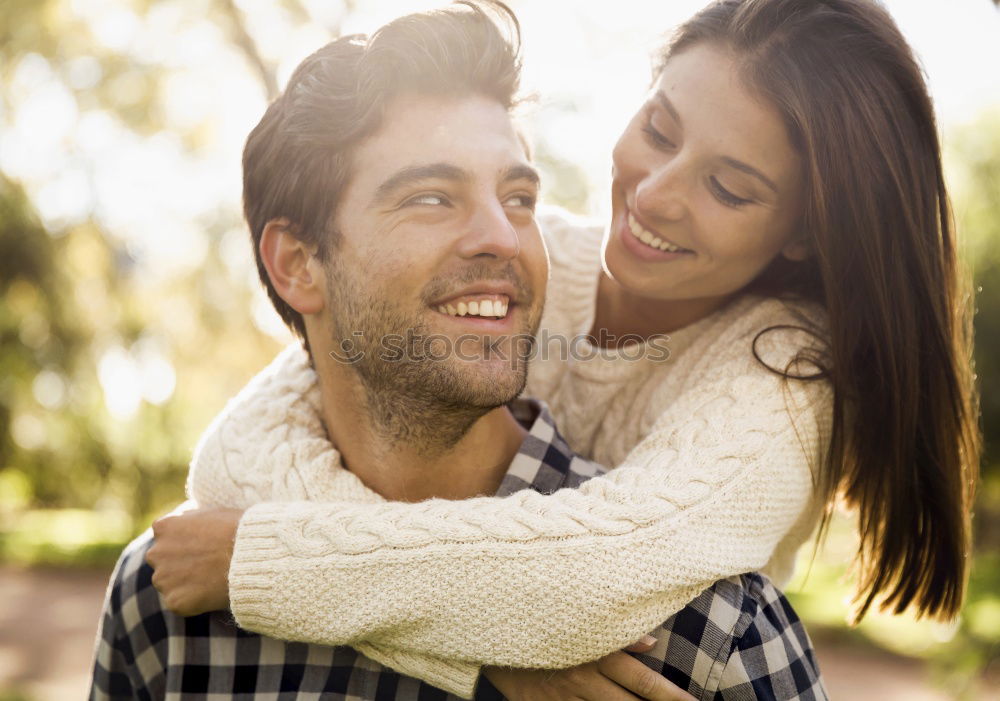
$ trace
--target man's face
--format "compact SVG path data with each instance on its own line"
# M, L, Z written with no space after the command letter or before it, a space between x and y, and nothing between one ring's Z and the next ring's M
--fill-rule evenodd
M328 352L342 361L348 358L370 391L461 409L490 409L519 395L525 383L527 340L537 331L548 274L548 258L533 215L539 182L504 107L488 97L438 97L404 95L391 102L381 129L361 144L353 155L353 176L340 201L334 224L340 240L331 249L327 269L328 331L315 351Z

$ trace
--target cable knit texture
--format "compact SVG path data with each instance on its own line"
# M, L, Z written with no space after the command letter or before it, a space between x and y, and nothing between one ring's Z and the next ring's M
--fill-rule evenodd
M530 368L528 394L547 400L564 436L576 451L616 469L577 488L546 496L527 490L505 497L405 504L386 502L343 467L322 426L317 381L301 348L289 348L241 392L207 430L193 460L188 492L198 503L248 508L240 524L230 575L232 611L242 626L274 637L335 645L348 644L379 662L468 698L481 664L558 668L584 663L627 645L656 627L719 578L760 569L780 585L790 577L797 549L813 531L823 499L813 490L829 435L831 389L825 381L785 380L755 359L752 347L766 364L808 376L815 368L793 362L803 349L816 347L823 320L815 309L752 296L739 297L718 312L672 335L666 343L608 351L578 340L571 360L560 357L558 336L570 339L591 329L600 267L601 231L560 215L542 219L553 267L538 356Z

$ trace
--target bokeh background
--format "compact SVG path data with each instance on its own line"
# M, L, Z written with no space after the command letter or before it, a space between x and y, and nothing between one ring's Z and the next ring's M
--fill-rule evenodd
M187 462L201 431L225 403L290 337L260 290L239 208L241 148L246 135L299 60L340 32L370 31L396 15L430 6L409 0L1 0L0 5L0 626L0 701L80 698L87 684L92 643L106 578L123 544L182 499ZM886 699L1000 698L1000 128L1000 11L988 0L887 0L888 7L921 57L936 101L963 250L977 284L977 358L986 449L976 513L976 542L968 601L960 621L949 626L875 614L853 629L845 625L851 587L847 569L855 547L849 514L839 518L824 548L804 555L791 595L810 627L835 698ZM668 30L703 5L703 1L509 0L524 24L526 87L538 97L522 111L545 179L545 200L584 214L606 215L610 148L649 85L651 53Z

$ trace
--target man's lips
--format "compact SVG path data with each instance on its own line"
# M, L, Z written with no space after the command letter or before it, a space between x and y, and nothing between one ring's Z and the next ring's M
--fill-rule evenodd
M428 305L439 313L452 317L467 318L476 318L486 320L501 320L507 318L512 312L513 308L523 302L525 295L513 282L506 280L480 280L448 293L437 298Z
M451 292L430 302L429 306L435 309L440 306L449 304L456 305L461 302L468 304L472 301L478 301L488 299L495 301L499 299L507 303L520 303L524 301L519 294L517 288L509 281L480 281Z
M467 316L489 318L503 318L507 316L510 305L510 298L506 295L489 295L475 294L473 295L464 295L452 298L446 304L439 304L435 308L438 312L452 316L463 317Z

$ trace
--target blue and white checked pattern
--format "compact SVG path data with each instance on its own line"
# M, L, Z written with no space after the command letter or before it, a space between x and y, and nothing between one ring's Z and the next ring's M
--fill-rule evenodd
M458 701L456 697L416 679L402 675L372 661L348 647L331 647L272 639L240 629L227 611L184 618L167 611L151 582L152 570L144 560L153 538L148 530L125 549L117 565L107 594L97 644L90 697L91 701L135 699L220 701L224 699L364 701ZM826 699L810 641L786 599L760 574L748 574L717 582L655 631L656 648L636 657L700 699ZM503 496L528 488L544 493L579 485L605 469L574 454L557 431L545 405L531 400L517 400L510 405L515 416L529 430L496 495ZM475 698L491 701L503 698L483 677Z

